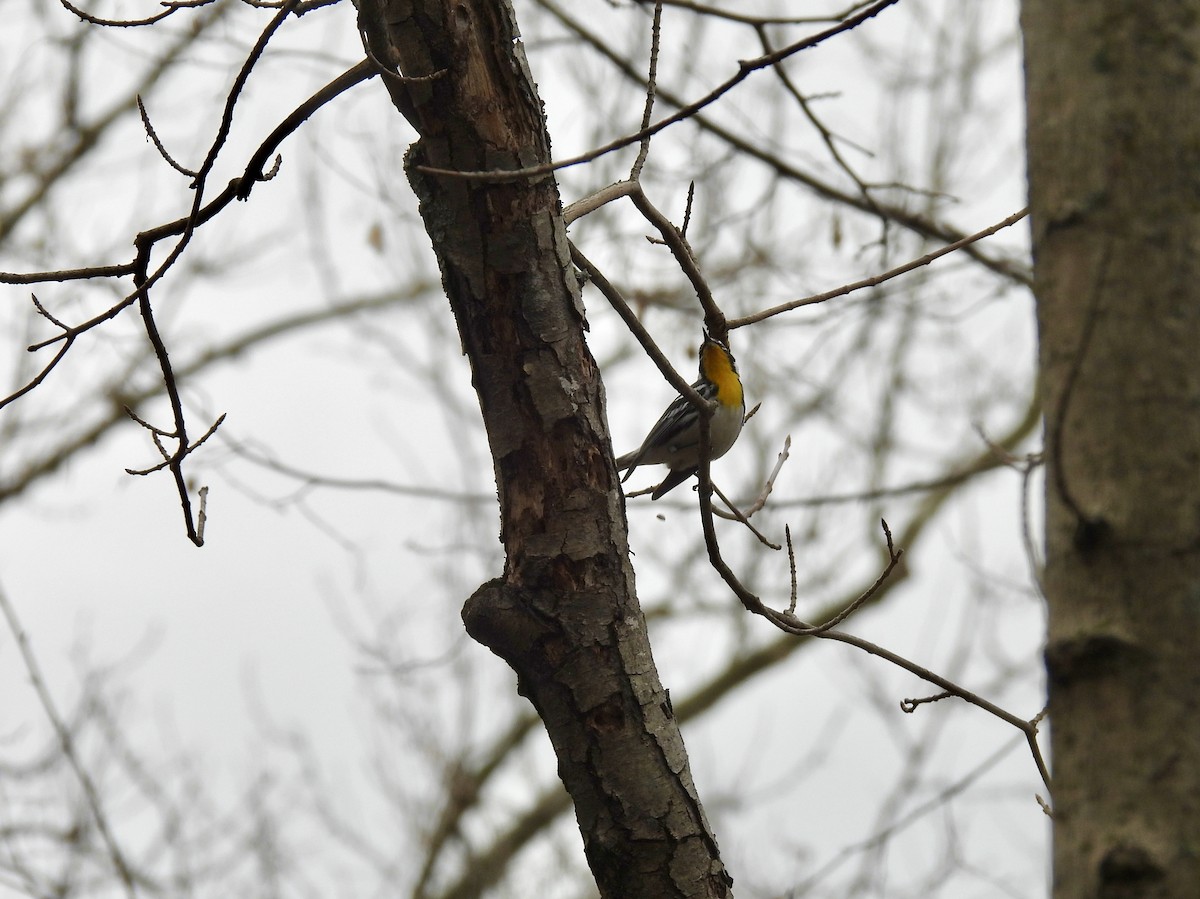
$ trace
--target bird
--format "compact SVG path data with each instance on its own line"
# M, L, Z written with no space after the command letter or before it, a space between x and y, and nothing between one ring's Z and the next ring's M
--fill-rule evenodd
M666 464L669 469L667 476L651 493L652 500L658 499L696 473L700 460L700 412L681 394L675 398L651 430L639 448L616 459L617 471L626 471L622 483L641 465ZM706 329L699 351L699 379L690 386L706 400L716 401L717 407L709 422L709 461L720 458L734 445L741 431L745 416L744 392L735 360L726 343L711 336Z

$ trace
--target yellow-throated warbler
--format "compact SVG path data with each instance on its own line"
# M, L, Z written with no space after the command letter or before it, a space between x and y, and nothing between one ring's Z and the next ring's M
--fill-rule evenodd
M680 394L668 407L638 449L616 459L617 471L627 470L625 481L639 465L666 464L670 470L667 476L652 492L652 499L656 500L694 474L698 470L700 453L700 412ZM739 436L745 416L744 394L735 361L727 346L706 333L699 352L699 379L691 386L705 399L718 404L709 424L710 461L719 458L731 448Z

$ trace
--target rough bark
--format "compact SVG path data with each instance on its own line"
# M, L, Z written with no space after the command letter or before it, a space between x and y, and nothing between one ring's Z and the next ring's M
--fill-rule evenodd
M1200 472L1200 37L1200 3L1186 2L1026 0L1021 13L1026 53L1029 173L1046 434L1046 588L1050 614L1046 654L1053 758L1054 896L1058 899L1081 897L1191 897L1200 895Z
M729 897L729 883L692 782L680 734L654 666L628 556L626 520L611 453L600 374L582 338L585 327L578 287L571 269L556 182L551 176L505 182L467 180L428 172L430 168L464 171L512 169L544 162L551 157L542 109L519 42L508 2L359 0L360 22L373 58L418 80L405 83L383 76L396 104L421 135L404 160L472 369L495 466L506 560L503 576L480 587L463 608L467 630L511 665L549 732L559 761L559 773L574 803L588 861L603 897Z

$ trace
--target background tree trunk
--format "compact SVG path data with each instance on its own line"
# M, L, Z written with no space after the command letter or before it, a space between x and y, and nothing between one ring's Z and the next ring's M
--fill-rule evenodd
M1200 4L1028 0L1023 6L1028 102L1028 149L1047 457L1046 591L1051 609L1047 658L1054 778L1054 896L1196 896L1200 890L1200 417L1200 119Z
M559 760L559 773L574 801L588 860L603 897L729 896L729 883L694 787L678 728L654 667L629 560L624 506L614 470L599 372L583 340L584 316L569 257L557 186L552 176L506 182L472 181L427 172L425 167L463 171L521 168L550 160L543 114L507 2L393 3L362 0L362 22L373 56L418 81L403 84L388 78L397 105L422 135L405 160L472 370L496 469L506 560L504 576L482 586L463 608L469 633L510 663L547 727Z

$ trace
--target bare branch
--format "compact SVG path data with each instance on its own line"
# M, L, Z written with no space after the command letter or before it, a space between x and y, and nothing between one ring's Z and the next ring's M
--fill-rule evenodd
M657 70L660 47L662 7L662 0L656 0L653 16L651 34L652 35L648 75L646 85L646 100L640 130L645 131L651 123L657 79ZM651 137L648 133L641 141L639 151L629 175L631 181L638 181L649 152Z
M30 347L31 351L62 340L62 345L47 366L26 385L0 402L0 409L40 385L64 357L80 334L116 316L135 301L139 301L146 333L158 361L174 418L174 430L170 433L149 427L165 462L148 469L126 471L144 475L166 467L172 471L184 516L187 536L196 546L202 546L206 515L193 519L191 500L182 467L185 458L210 437L224 420L223 414L198 441L190 444L175 372L154 319L148 290L180 257L196 228L235 198L246 199L254 182L273 176L260 170L274 148L318 109L349 88L372 77L375 72L368 62L360 63L317 92L283 121L268 137L250 159L242 180L232 183L216 200L202 207L203 184L228 133L236 97L270 37L298 0L288 0L263 33L242 69L228 99L219 132L201 169L195 175L196 197L190 215L170 225L137 235L137 257L129 268L137 288L116 305L79 325L69 328L49 314L35 298L39 311L61 329L61 335ZM148 277L145 273L152 248L161 239L177 234L182 235L164 262ZM90 274L76 273L77 277L111 277L114 266L91 270ZM158 437L169 436L177 441L177 451L168 455ZM149 134L169 161L154 135L139 98L138 103ZM201 495L202 513L206 506L207 490Z
M189 6L205 5L216 0L202 0L196 3L186 4L180 3L164 4L167 8L153 16L135 20L118 20L102 18L89 13L75 6L67 0L59 0L60 4L66 9L84 21L93 25L109 27L139 27L153 24L166 18L180 9Z
M771 541L756 528L749 520L749 515L742 512L714 483L713 488L714 493L720 498L727 508L729 512L713 509L714 513L720 517L737 521L744 525L762 544L775 551L781 550L782 546Z
M704 16L752 26L814 24L842 21L869 4L866 2L859 2L852 5L843 12L826 16L794 17L770 16L759 16L741 13L687 0L663 0L663 5L694 12ZM643 4L647 0L635 0Z
M813 176L782 159L756 141L714 121L703 113L697 113L691 120L701 129L714 135L743 157L757 160L783 178L803 185L819 196L864 213L874 215L877 211L856 194L847 193ZM553 0L538 0L560 23L613 65L625 78L641 85L643 74L627 60L616 54L604 36L592 31L580 21L573 18ZM945 224L899 206L877 202L877 207L885 212L890 220L915 234L949 243L962 239L962 233ZM1032 285L1032 276L1027 264L984 254L973 245L965 245L962 250L972 259L986 268L1014 282L1027 286ZM659 84L656 97L680 110L685 106L685 101Z
M900 0L878 0L861 12L824 31L788 45L777 51L749 60L740 61L737 73L698 100L684 106L675 113L649 126L580 155L542 165L510 170L460 171L423 166L419 169L427 174L481 181L509 181L540 176L565 168L583 164L650 137L670 126L693 116L714 103L756 71L772 67L782 60L802 51L810 49L837 35L850 31L879 14Z
M182 174L193 178L197 177L197 173L184 167L173 158L164 146L152 125L140 94L136 98L137 108L145 131L162 158L174 169Z
M762 321L773 316L805 306L821 303L866 288L870 288L929 264L944 256L966 247L1024 219L1029 211L1027 207L986 228L953 242L921 257L877 275L819 294L785 303L730 321L728 326L731 330Z

